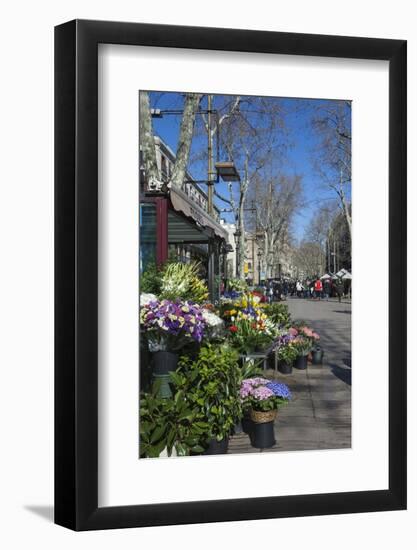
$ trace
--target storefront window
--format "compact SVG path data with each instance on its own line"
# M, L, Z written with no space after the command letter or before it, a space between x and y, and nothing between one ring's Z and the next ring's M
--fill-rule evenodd
M156 220L156 205L152 203L141 203L140 206L140 273L144 272L149 264L156 262L156 250L157 236L156 229L157 225Z

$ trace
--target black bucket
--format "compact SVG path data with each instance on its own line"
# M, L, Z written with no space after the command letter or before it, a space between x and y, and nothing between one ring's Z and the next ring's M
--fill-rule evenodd
M292 363L288 363L281 361L279 361L278 365L278 369L280 373L285 374L292 374L293 367Z
M179 357L177 353L174 353L166 351L160 351L153 353L153 375L165 375L171 372L176 370Z
M294 367L300 370L304 370L307 369L307 365L308 357L303 355L304 356L298 356L295 361Z
M217 439L212 439L210 440L207 448L203 453L205 455L211 455L226 454L228 450L229 438L227 437L220 441L215 440Z
M275 438L274 429L274 421L263 423L252 423L252 430L250 436L252 446L259 449L270 448L274 446L276 442Z

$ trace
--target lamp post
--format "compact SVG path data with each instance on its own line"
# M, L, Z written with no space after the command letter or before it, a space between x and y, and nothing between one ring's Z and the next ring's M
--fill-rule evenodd
M258 249L258 254L257 252L258 260L258 283L260 286L261 280L261 261L262 253L260 249Z
M241 231L237 228L234 234L236 249L236 278L240 278L240 245Z

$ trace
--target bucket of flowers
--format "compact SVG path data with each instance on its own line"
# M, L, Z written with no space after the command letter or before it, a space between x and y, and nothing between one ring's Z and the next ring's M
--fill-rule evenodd
M293 342L296 337L293 330L290 328L288 332L279 338L275 347L275 351L278 362L278 370L283 374L291 374L292 372L294 362L297 358L298 354L297 348L293 346Z
M232 345L238 349L241 354L249 354L255 352L263 352L269 347L276 335L277 331L276 327L264 312L260 304L260 300L259 296L247 292L233 301L231 305L223 310L223 316L227 325Z
M205 336L208 325L207 314L203 311L203 307L188 301L175 300L177 301L152 299L148 301L141 301L140 320L141 328L146 337L149 348L153 355L153 377L161 379L160 395L171 397L172 393L169 386L169 372L174 371L177 367L179 351L191 344L200 344Z
M232 324L228 327L231 344L242 354L245 355L257 352L262 352L271 345L274 335L272 328L268 324L267 319L253 311L247 309L238 312L234 318Z
M297 341L300 353L295 366L298 368L305 369L307 366L307 357L310 361L314 352L317 349L320 338L319 334L317 333L311 328L302 323L297 326L292 328ZM317 357L320 363L322 358L322 354L321 357ZM309 348L306 352L305 350L308 346L309 343ZM304 356L306 357L304 360ZM304 342L307 341L308 343Z
M303 336L299 333L292 341L292 346L297 350L297 356L294 363L294 367L300 370L305 370L307 367L307 359L308 355L312 350L312 343L310 339Z
M277 413L278 407L287 403L291 398L291 393L288 387L284 384L277 382L273 382L261 377L255 377L243 380L240 389L240 396L244 408L249 408L250 412L250 417L253 423L253 429L250 435L252 447L261 448L266 448L271 447L275 444L274 427L274 423Z

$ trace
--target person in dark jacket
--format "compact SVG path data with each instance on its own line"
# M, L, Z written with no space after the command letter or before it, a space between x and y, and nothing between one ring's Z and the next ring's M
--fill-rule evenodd
M335 283L335 287L338 298L339 304L341 301L341 299L344 293L344 284L342 279L340 278L338 278Z
M323 285L324 295L327 301L328 301L331 294L331 287L329 279L325 279Z

